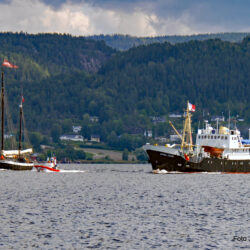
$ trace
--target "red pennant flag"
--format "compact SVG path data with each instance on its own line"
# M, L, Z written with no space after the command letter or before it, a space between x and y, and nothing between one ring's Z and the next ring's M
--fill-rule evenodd
M4 59L3 64L2 62L2 66L9 68L13 68L16 69L19 67L15 65L10 63L8 60Z
M22 102L23 104L25 100L23 96L22 97Z

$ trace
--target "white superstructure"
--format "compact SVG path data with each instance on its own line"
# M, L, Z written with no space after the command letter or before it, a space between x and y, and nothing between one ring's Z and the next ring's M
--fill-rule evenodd
M243 144L243 139L240 134L240 131L237 129L230 130L226 127L220 126L222 127L216 129L210 126L210 124L206 123L205 129L199 129L196 138L196 143L198 151L200 151L205 148L205 150L207 153L209 148L210 154L221 151L220 158L235 160L246 160L250 159L250 145Z

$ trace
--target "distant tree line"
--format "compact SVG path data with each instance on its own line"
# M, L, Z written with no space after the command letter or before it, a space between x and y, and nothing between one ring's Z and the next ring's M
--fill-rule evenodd
M136 47L142 45L148 45L154 43L161 43L168 42L172 44L188 42L192 40L197 40L201 41L211 39L220 39L224 41L235 42L241 42L245 37L250 35L250 33L242 32L227 32L225 33L212 33L208 34L186 35L175 35L167 36L145 37L137 37L129 35L113 34L115 35L97 35L89 36L89 38L99 41L103 41L109 46L116 49L121 50L127 50L133 47Z

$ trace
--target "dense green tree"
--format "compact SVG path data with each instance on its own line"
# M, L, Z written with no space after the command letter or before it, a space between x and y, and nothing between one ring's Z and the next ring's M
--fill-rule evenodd
M62 121L62 133L72 133L72 128L73 124L71 119L66 119Z
M143 149L137 149L135 152L137 160L140 161L146 162L148 159L148 157L146 153Z
M129 152L128 149L124 149L122 155L122 160L127 161L128 161L129 156Z
M59 140L61 133L61 127L58 125L54 125L51 131L51 136L53 140L53 142L58 143L60 139Z
M119 140L115 132L116 131L112 131L108 137L107 138L107 142L109 146L113 147L117 147L119 145L118 142Z
M43 139L43 136L38 132L35 132L31 133L30 137L30 141L33 146L33 147L36 151L40 151L40 146Z

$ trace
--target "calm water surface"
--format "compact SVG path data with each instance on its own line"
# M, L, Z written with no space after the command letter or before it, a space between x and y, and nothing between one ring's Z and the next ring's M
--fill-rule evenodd
M8 171L0 171L0 249L9 249L37 248L46 249L85 249L89 248L112 249L148 249L152 248L161 249L211 249L216 248L223 249L250 248L250 187L250 175L210 174L152 174L150 165L60 165L61 168L69 170L85 170L85 172L41 173L29 171L20 172ZM244 237L237 239L233 241L233 237Z

